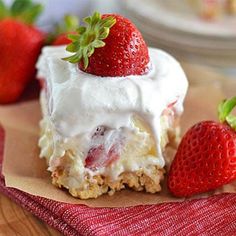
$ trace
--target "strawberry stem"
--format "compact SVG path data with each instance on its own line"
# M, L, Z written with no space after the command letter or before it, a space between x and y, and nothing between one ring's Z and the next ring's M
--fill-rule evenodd
M219 104L218 109L218 115L220 122L224 123L225 122L235 130L236 130L236 116L230 114L233 109L236 105L236 97L234 97L232 98L227 100L227 99L224 100Z
M62 59L73 63L77 63L82 61L85 70L88 66L89 62L89 58L94 52L95 48L105 47L105 42L104 44L103 40L108 37L110 29L116 22L116 19L113 17L109 17L102 19L101 14L97 12L96 12L91 16L87 17L83 19L83 22L86 23L87 27L81 26L76 30L77 34L73 35L68 35L68 38L72 40L72 43L67 46L66 50L70 52L76 53L69 57Z

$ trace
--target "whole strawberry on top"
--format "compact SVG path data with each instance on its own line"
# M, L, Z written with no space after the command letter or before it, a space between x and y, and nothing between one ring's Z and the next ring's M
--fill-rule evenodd
M0 0L0 50L1 54L0 61L0 104L14 102L19 98L29 81L34 78L35 72L35 64L39 55L44 39L44 34L32 25L42 11L42 6L39 4L35 4L30 0L15 0L9 8Z
M201 193L215 189L236 179L236 117L230 114L232 110L236 105L236 97L232 98L233 99L223 101L219 106L218 110L220 123L213 121L202 121L190 128L184 136L180 144L171 166L168 178L168 188L176 197L188 197L194 194Z
M87 27L82 26L78 28L76 35L69 35L69 39L73 40L71 44L67 46L67 51L74 53L73 55L63 59L73 63L78 63L80 69L88 73L100 76L110 76L114 77L117 76L140 75L147 73L149 69L149 58L147 46L144 41L141 34L132 22L122 16L115 14L108 14L100 15L97 11L91 17L87 17L83 20L87 25Z

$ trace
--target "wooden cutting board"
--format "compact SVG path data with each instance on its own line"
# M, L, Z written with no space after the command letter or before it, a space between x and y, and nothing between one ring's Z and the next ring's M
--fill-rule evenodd
M57 231L53 229L43 222L26 211L9 199L0 193L0 236L10 236L14 235L31 236L57 236L62 235ZM218 83L222 87L224 91L227 96L231 96L236 95L236 79L228 78L206 67L199 66L185 63L182 64L191 84L194 85L200 84L199 85L205 84L203 85L209 86L213 83Z

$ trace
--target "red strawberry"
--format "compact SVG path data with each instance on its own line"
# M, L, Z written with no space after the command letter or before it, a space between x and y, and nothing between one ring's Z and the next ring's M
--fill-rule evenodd
M67 15L64 17L64 21L61 24L56 27L56 31L54 37L54 41L53 39L52 45L56 46L61 45L66 45L71 43L72 41L66 36L69 34L76 34L76 30L79 24L79 20L77 16L71 15Z
M66 45L72 42L71 41L67 36L67 33L63 33L63 34L58 35L54 41L53 40L52 45L57 46L62 45Z
M7 17L8 18L0 19L0 49L1 53L0 62L0 103L7 103L16 101L22 93L22 92L30 80L33 79L36 71L35 69L35 65L42 46L43 46L44 36L42 32L30 25L20 22L21 18L19 18L19 21L15 19ZM26 18L25 20L27 23L31 23L33 13L38 14L41 8L39 4L30 4L31 12L28 12L27 7L23 8L25 1L16 0L10 9L14 12L14 16L17 17L17 13L22 14L24 13ZM17 11L19 6L20 8L18 13ZM28 3L31 1L27 1Z
M119 155L114 145L108 150L110 151L106 152L104 145L99 145L98 147L92 148L89 151L85 161L85 167L86 167L93 170L99 169L99 168L108 166L108 165L119 158Z
M37 78L41 89L46 89L46 81L42 78Z
M220 120L225 123L221 123L212 121L203 121L190 128L184 136L180 144L169 172L168 181L168 189L176 196L181 197L185 197L215 189L236 179L236 140L235 123L236 119L229 114L236 104L236 97L232 99L224 102L220 104L219 109Z
M71 52L75 52L75 54L65 59L72 63L79 63L80 70L99 76L114 76L142 75L148 72L149 68L149 60L148 49L144 40L143 39L141 34L131 21L117 14L106 14L101 16L99 13L95 12L92 17L88 17L84 19L84 22L88 24L88 27L81 27L77 30L79 34L70 36L72 43L66 49Z
M92 146L88 152L87 156L85 160L85 167L94 170L110 165L111 163L119 158L120 154L119 154L121 146L121 142L119 134L119 132L113 132L113 135L109 135L109 131L106 127L102 126L101 126L97 128L92 137ZM108 137L106 137L107 135L108 133Z

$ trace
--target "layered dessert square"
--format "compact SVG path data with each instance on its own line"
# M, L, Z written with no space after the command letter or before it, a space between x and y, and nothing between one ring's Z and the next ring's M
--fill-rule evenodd
M188 85L186 77L179 63L171 56L165 52L154 48L148 48L147 51L150 59L147 65L149 70L141 75L113 76L105 76L95 75L82 70L77 65L61 59L73 54L67 51L65 46L47 46L43 50L37 65L38 71L38 77L42 82L43 86L40 99L43 117L40 123L41 132L39 143L41 150L40 156L46 159L49 170L52 174L52 181L54 185L68 189L71 195L82 199L95 198L106 193L111 195L122 189L129 188L138 191L144 191L154 193L161 191L161 182L164 178L165 168L164 150L168 144L174 144L179 137L179 118L183 111L183 103Z

